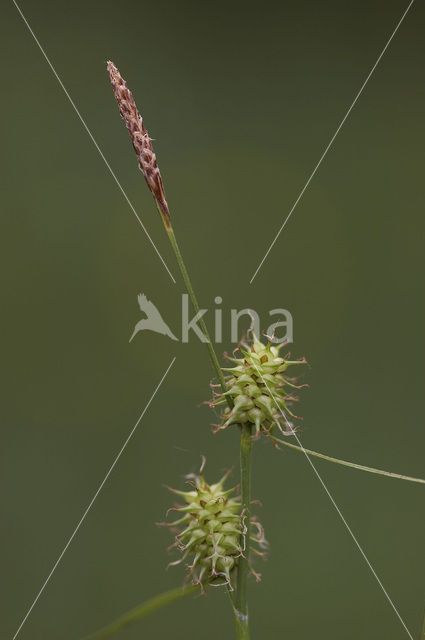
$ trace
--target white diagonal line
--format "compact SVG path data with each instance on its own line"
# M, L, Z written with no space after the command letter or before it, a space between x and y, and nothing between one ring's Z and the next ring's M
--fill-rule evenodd
M163 375L138 419L114 460L105 476L87 507L73 532L51 570L31 605L14 635L12 640L16 639L27 619L43 592L64 555L86 517L122 454L154 398L165 379L168 373L177 358L174 357Z
M32 36L53 73L85 129L108 169L118 187L131 209L155 251L169 275L175 285L176 282L166 263L155 244L139 216L106 158L71 97L36 36L16 1L12 0L15 6Z
M415 0L411 0L384 47L372 68L355 97L352 103L321 156L313 171L301 191L276 235L258 266L251 279L250 284L252 283L276 242L298 204L332 145L363 91L395 35L412 5Z
M382 583L371 563L367 557L358 540L348 524L336 502L316 468L310 457L304 448L298 436L287 419L287 417L278 404L274 395L255 363L253 364L259 376L266 387L274 403L281 414L287 425L296 439L298 444L302 450L322 486L353 540L369 568L401 623L411 640L414 640L410 632L388 593Z

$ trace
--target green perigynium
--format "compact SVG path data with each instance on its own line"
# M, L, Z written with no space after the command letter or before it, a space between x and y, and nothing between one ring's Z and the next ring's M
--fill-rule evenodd
M251 532L249 545L246 539L246 530L241 502L238 495L231 497L236 491L236 487L224 491L224 484L229 472L215 484L208 484L204 478L201 466L200 474L187 476L194 488L189 491L180 491L169 488L172 492L184 498L185 504L176 506L171 509L184 515L172 523L165 523L176 531L175 542L168 548L178 550L182 555L179 559L169 564L171 566L183 563L186 559L192 561L186 564L188 575L194 584L200 584L203 589L209 584L218 585L231 585L231 573L237 567L239 557L247 555L248 547L258 555L263 556L262 550L267 547L263 529L259 522L255 520L251 523L256 532ZM259 579L259 575L251 569L252 573ZM259 548L251 547L251 543L256 544Z
M227 404L226 396L231 396L234 405L232 409L226 407L222 414L222 422L216 426L215 432L234 424L250 423L254 425L256 437L262 432L270 435L277 426L284 435L291 435L294 431L293 425L288 417L297 418L289 408L297 399L290 391L294 389L299 389L308 385L295 385L295 378L289 378L285 375L288 368L293 365L306 363L305 359L293 361L283 358L279 354L283 344L273 346L270 341L265 345L252 333L252 342L249 346L243 343L238 348L242 355L242 358L226 357L236 365L231 368L222 368L227 373L225 377L227 389L225 393L214 392L215 397L209 404L213 407Z

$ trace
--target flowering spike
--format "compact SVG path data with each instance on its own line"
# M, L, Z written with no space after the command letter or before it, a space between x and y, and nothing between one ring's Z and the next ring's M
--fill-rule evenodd
M132 143L138 159L139 166L145 178L147 184L155 200L166 228L170 228L170 214L163 186L161 174L157 164L156 156L149 136L135 102L132 94L117 68L112 61L107 61L107 69L115 97L122 117L128 130Z
M186 564L188 575L194 584L200 584L203 591L208 583L215 586L226 585L230 587L231 575L246 547L246 529L241 502L238 495L231 497L239 487L224 491L223 485L229 474L228 472L216 483L208 484L202 474L205 462L204 458L199 476L190 475L196 490L189 492L175 492L185 499L186 504L175 509L184 515L172 525L180 525L174 542L168 549L178 549L182 555L180 559L167 565L172 566L179 564L190 555L194 558L191 563ZM251 536L251 542L259 546L258 553L264 548L265 542L262 527L258 524L256 534Z
M216 426L214 433L233 424L251 423L254 427L254 437L258 437L262 432L270 436L276 427L285 435L292 435L294 431L293 425L289 422L288 417L298 418L288 407L299 399L287 392L293 389L300 389L308 385L295 385L295 378L289 378L284 375L289 366L296 364L305 364L307 360L288 360L278 355L284 344L274 345L269 341L265 346L252 331L252 340L250 344L242 343L239 347L242 358L229 358L236 366L223 368L227 374L225 378L227 389L224 393L215 392L213 400L209 403L212 407L225 405L229 396L232 398L234 406L231 410L226 406L223 411L221 423Z

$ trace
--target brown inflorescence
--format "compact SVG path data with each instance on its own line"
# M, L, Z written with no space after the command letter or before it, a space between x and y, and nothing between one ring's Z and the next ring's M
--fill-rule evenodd
M169 227L170 221L170 214L163 186L161 174L157 164L156 156L152 146L151 140L143 123L143 119L138 110L132 94L117 68L112 61L107 61L107 68L116 100L118 104L119 110L129 132L138 160L139 166L144 176L150 190L159 208L165 224Z

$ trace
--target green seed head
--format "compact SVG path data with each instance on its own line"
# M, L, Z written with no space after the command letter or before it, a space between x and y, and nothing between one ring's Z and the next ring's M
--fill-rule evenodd
M222 368L227 373L225 377L227 388L226 393L217 393L209 406L227 405L227 395L232 399L234 405L232 409L226 407L223 412L221 424L216 425L216 431L223 429L233 424L253 423L257 437L262 432L270 435L277 426L284 435L291 435L294 431L294 426L290 419L298 417L289 408L297 399L293 394L293 390L299 389L308 385L295 385L295 379L287 376L287 369L294 364L306 364L305 359L293 361L280 356L279 352L283 345L273 345L270 341L265 345L253 334L252 341L250 345L242 344L239 348L242 358L227 358L236 365L231 368Z
M210 485L204 479L201 468L200 474L187 476L194 489L187 491L169 490L183 498L184 504L177 505L171 509L182 514L175 522L165 523L176 531L175 541L169 549L177 549L182 555L177 561L171 562L169 566L180 564L186 560L191 560L186 564L188 575L194 584L200 584L203 590L207 584L222 585L231 585L231 574L238 564L239 557L246 554L246 530L241 502L238 495L231 497L237 489L224 490L224 483L229 474L227 473L219 482ZM264 550L267 545L261 525L254 520L252 529L251 542ZM264 555L256 548L251 548L257 555Z

